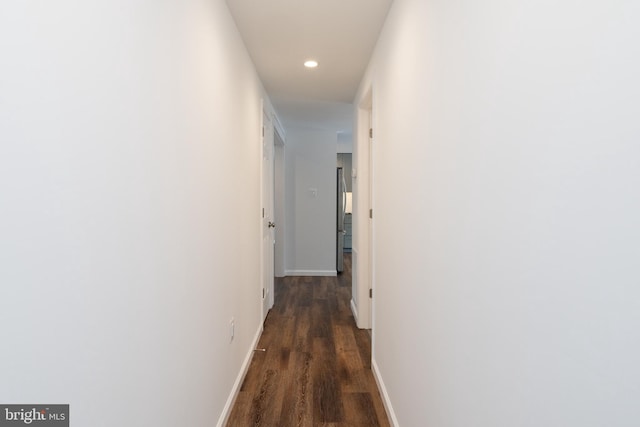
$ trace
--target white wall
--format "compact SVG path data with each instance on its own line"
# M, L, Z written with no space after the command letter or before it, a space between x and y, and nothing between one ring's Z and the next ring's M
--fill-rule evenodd
M640 124L637 101L640 97L640 4L633 1L477 1L395 0L361 90L373 84L375 140L375 239L374 362L399 426L461 427L533 426L584 427L630 427L640 425L640 296L638 260L640 253Z
M353 153L353 132L337 132L337 154L344 153Z
M337 139L336 132L331 130L318 130L303 128L288 128L285 149L285 168L286 220L287 228L285 254L287 275L317 275L321 276L336 275L336 149ZM314 196L312 189L318 190Z
M197 0L152 2L133 0L39 2L6 0L0 6L0 258L0 403L70 403L73 426L210 426L216 424L260 324L259 275L259 135L261 86L224 2ZM235 342L229 340L229 320L235 316Z

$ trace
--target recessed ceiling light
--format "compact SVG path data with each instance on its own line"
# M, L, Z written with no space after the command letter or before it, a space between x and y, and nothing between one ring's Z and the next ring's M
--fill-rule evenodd
M304 64L305 67L310 68L315 68L318 66L318 62L314 60L307 60Z

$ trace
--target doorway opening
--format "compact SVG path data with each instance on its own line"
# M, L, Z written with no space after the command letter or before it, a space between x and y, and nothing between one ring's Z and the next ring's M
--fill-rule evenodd
M286 204L285 181L285 150L284 133L276 117L273 117L274 127L274 221L276 225L275 229L274 256L274 273L276 278L281 278L285 276L285 241L286 231L285 210Z
M352 185L352 152L337 153L337 155L337 202L336 200L337 212L336 216L337 230L336 269L339 274L344 273L344 257L350 257L353 245L352 196L353 192Z

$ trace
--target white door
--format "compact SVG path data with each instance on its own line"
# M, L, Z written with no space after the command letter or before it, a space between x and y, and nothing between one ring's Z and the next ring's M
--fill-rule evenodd
M369 139L368 144L369 148L368 152L369 156L369 212L368 231L369 251L368 258L369 278L368 321L369 329L373 328L372 322L373 300L372 302L375 277L375 273L374 264L375 260L374 245L374 192L374 151L373 128L373 112L371 108L369 111Z
M273 177L274 175L273 170L274 134L272 121L267 113L263 111L262 142L262 175L261 179L262 183L262 282L261 290L262 304L262 319L265 320L269 309L273 306L274 272L274 237L273 192L274 184Z

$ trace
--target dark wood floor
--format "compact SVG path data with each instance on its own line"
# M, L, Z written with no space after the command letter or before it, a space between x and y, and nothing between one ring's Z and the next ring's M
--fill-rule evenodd
M258 345L267 351L255 353L229 418L228 427L263 426L336 427L361 427L390 426L370 368L371 344L368 332L357 328L349 306L351 295L351 255L345 255L345 272L337 277L289 277L277 280L275 287L275 303L266 320L264 331Z

